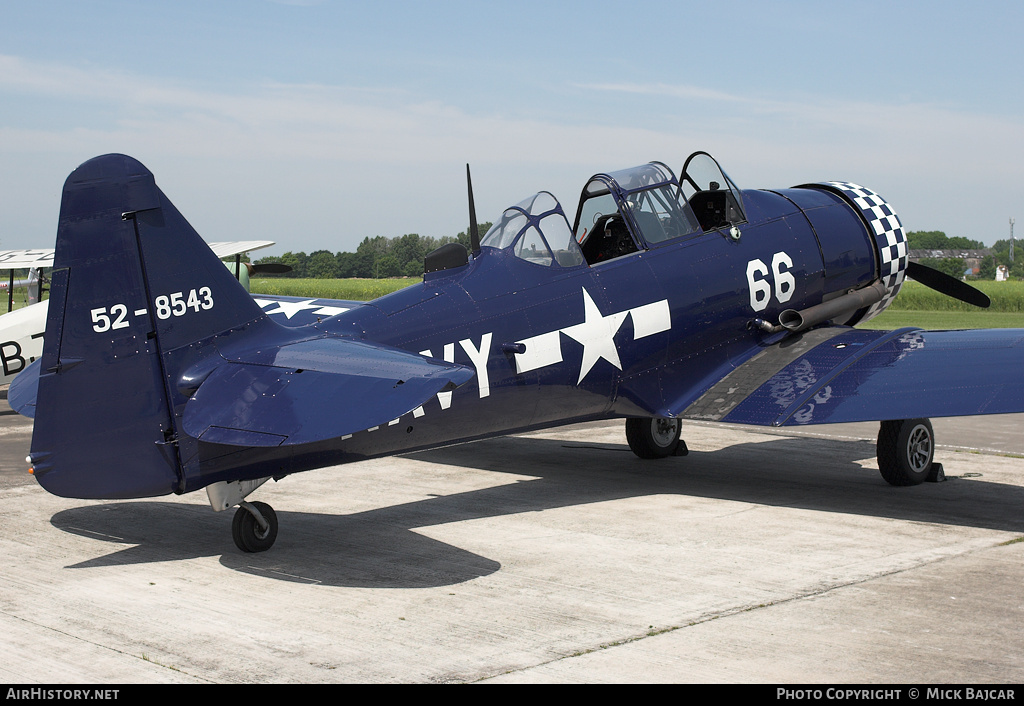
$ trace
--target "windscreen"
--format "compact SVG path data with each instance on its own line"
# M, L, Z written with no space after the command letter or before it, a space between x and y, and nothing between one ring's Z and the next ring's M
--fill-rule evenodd
M651 245L696 232L699 228L693 213L680 198L679 190L670 184L629 194L626 204L645 241Z

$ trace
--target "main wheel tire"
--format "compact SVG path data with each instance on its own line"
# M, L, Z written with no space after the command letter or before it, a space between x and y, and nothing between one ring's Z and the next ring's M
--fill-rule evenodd
M239 507L234 516L232 526L233 541L242 552L253 553L265 551L271 548L276 540L278 529L278 522L275 511L268 504L256 501L251 503L251 506L258 510L269 525L265 530L261 528L255 516L244 507Z
M626 418L626 437L631 450L639 457L643 459L650 459L663 458L671 455L675 452L680 440L681 428L681 423L679 419L656 418Z
M908 486L920 484L927 479L931 471L934 457L935 439L932 425L928 419L903 420L885 421L881 423L876 447L879 470L884 479L890 484L896 486Z

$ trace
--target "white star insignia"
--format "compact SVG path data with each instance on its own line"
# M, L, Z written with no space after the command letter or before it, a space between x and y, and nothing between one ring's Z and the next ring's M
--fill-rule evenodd
M599 359L604 359L621 371L621 364L613 338L619 329L629 311L616 312L608 316L603 316L587 291L583 289L585 313L584 323L561 329L562 333L579 342L584 346L581 368L577 384L583 380Z
M515 353L516 372L521 374L563 362L561 339L562 333L584 345L580 372L577 383L581 382L594 366L602 358L620 370L623 370L614 338L628 315L633 321L633 341L671 329L671 312L668 300L664 299L604 316L594 302L586 288L581 288L584 298L585 322L568 327L542 333L517 341L524 345L525 350Z
M270 301L265 304L261 302L261 306L276 303L279 307L265 312L269 315L283 313L289 319L300 311L320 308L320 305L313 303L316 299L311 299L306 301L284 302L285 301L276 302Z

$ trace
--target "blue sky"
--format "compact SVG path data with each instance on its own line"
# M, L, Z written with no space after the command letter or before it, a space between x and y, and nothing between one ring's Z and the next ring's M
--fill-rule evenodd
M941 230L990 243L1009 236L1009 217L1024 217L1024 2L618 2L375 2L238 0L191 2L0 0L0 248L52 247L63 180L78 164L101 153L122 152L141 160L196 229L209 240L272 239L279 244L265 253L353 250L365 236L452 235L466 227L464 164L471 163L480 221L496 219L502 209L541 189L553 192L571 216L589 175L659 159L677 171L692 150L709 150L741 188L777 188L820 179L855 181L876 190L894 204L908 230Z

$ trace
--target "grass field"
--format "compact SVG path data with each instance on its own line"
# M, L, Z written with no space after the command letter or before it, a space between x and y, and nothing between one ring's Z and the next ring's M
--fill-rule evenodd
M14 297L12 310L20 309L28 305L26 297L23 292L16 291ZM0 313L6 313L8 309L8 304L7 293L3 292L0 306L2 306Z
M987 310L981 310L935 292L915 282L907 282L894 302L883 314L862 325L863 328L890 329L912 326L928 329L997 328L1024 328L1024 282L986 282L971 282L991 298L992 306ZM252 293L347 300L368 301L419 282L419 278L372 279L307 279L268 278L250 280ZM23 305L23 293L15 292L15 309Z
M368 301L401 289L412 284L421 282L421 278L408 278L386 279L313 279L271 278L250 280L250 291L255 294L263 294L287 296L310 297L345 300Z
M1024 282L1006 282L983 281L969 283L990 296L993 305L987 310L971 306L936 292L916 282L907 282L889 308L880 315L862 325L861 328L882 329L892 329L911 326L934 330L988 328L1024 328Z
M889 310L942 311L981 311L974 307L936 292L916 282L908 281L904 285ZM1011 312L1024 313L1024 282L1020 281L997 282L993 281L972 281L967 283L988 295L992 302L989 312Z
M422 281L420 278L405 278L381 279L300 279L278 278L251 279L250 290L253 294L264 294L344 300L369 301ZM16 289L14 297L14 309L19 309L26 305L27 296L24 289ZM7 292L2 292L2 314L7 311Z
M898 310L891 307L880 315L859 326L860 328L888 330L910 326L933 330L991 328L1024 328L1024 312L1004 312L980 310L970 311L938 311Z
M913 326L928 329L996 328L1024 328L1024 282L971 282L992 299L992 307L988 310L977 309L935 292L915 282L907 282L894 302L884 313L864 324L863 328L880 329L891 329ZM420 278L372 279L294 279L276 278L251 280L251 288L254 293L364 301L376 298L418 282Z

